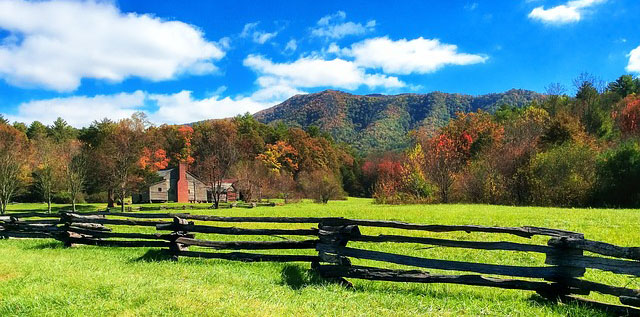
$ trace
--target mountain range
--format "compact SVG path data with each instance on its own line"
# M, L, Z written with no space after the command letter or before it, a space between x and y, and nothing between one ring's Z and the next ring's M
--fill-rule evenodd
M327 90L316 93L294 96L279 104L254 114L256 119L267 124L281 122L287 125L305 128L314 126L329 133L336 141L348 143L358 152L365 153L403 148L410 142L407 132L420 127L437 128L443 126L458 112L467 112L479 110L494 112L502 105L523 106L533 101L542 99L544 95L528 90L514 89L501 93L494 93L477 96L437 92L423 94L373 95L356 95L334 90Z

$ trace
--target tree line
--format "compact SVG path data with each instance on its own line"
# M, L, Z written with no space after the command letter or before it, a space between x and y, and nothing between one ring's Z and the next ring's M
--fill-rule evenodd
M244 201L257 201L267 198L282 198L286 202L306 197L322 202L352 196L374 197L377 203L401 203L464 202L517 205L638 207L640 203L640 79L625 75L606 85L593 76L583 74L574 81L575 95L570 97L560 84L550 85L545 98L522 107L504 104L493 113L479 111L459 114L440 128L426 124L410 132L412 143L406 150L359 155L349 145L336 143L331 136L313 126L303 129L282 124L262 124L248 114L229 119L204 121L191 125L152 125L142 112L118 121L103 119L81 129L70 127L61 117L48 127L37 121L30 124L0 120L0 207L3 213L9 202L47 202L50 211L52 202L69 203L75 211L77 202L106 202L111 207L123 202L133 193L140 192L158 180L157 171L184 163L213 193L213 207L219 207L223 179L234 179L236 188Z
M235 187L245 201L254 201L266 198L282 198L286 201L309 197L321 202L345 197L341 178L356 167L354 159L348 148L334 143L329 136L315 129L304 130L280 125L271 126L260 123L248 114L230 119L205 121L191 125L152 125L143 113L136 113L131 118L115 121L105 119L93 122L89 127L76 130L59 117L50 127L36 121L28 126L21 123L0 122L0 200L2 213L9 202L46 202L51 212L51 202L70 203L75 211L77 202L106 202L110 208L119 203L124 210L123 202L134 193L140 192L159 179L156 171L186 163L190 171L208 186L213 195L213 207L217 208L220 202L222 181L230 178L235 180Z
M460 113L445 126L438 129L419 128L412 132L413 147L401 153L383 153L369 157L363 164L363 175L372 185L372 194L379 203L458 202L517 205L561 206L640 207L640 79L625 75L606 85L593 76L584 73L574 81L575 96L567 96L565 88L558 84L549 85L546 98L523 107L503 105L494 113L482 112Z

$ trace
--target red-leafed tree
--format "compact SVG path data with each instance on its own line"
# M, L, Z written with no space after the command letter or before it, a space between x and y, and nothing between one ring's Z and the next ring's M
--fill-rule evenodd
M620 129L623 134L629 136L640 136L640 98L633 94L626 97L622 102L622 107L620 111L613 113L616 118Z
M441 200L445 203L449 201L449 194L457 173L470 162L472 158L482 154L488 149L501 142L504 130L499 124L495 123L489 114L485 112L475 113L458 113L457 118L453 120L436 135L429 139L423 140L425 153L425 168L430 178L439 189Z

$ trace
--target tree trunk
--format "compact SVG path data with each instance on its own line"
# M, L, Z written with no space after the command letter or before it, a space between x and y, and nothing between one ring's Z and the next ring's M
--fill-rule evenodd
M113 208L114 206L114 193L113 189L109 189L107 192L108 197L107 202L108 203L107 208Z
M75 212L76 212L76 199L75 195L72 195L72 211Z
M441 194L442 202L444 203L448 203L448 191L446 187L443 187L441 190Z
M123 189L121 192L120 198L121 208L121 212L124 213L125 211L125 205L124 198L125 200L126 191Z
M47 212L50 213L51 213L52 209L51 211L51 194L48 195L47 204L47 209L48 207Z

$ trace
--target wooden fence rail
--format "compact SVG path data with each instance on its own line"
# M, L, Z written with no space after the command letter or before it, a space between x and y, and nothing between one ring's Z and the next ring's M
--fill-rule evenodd
M624 247L586 239L583 234L570 231L536 227L492 227L468 225L449 225L417 224L394 221L353 219L334 217L229 217L202 215L192 215L188 213L161 213L101 212L48 214L39 212L22 212L0 217L0 238L55 238L70 246L79 244L110 247L139 247L162 248L176 260L181 256L253 262L267 261L284 262L308 262L321 277L334 280L348 278L400 282L429 283L446 283L534 291L546 298L581 302L617 313L640 314L640 289L615 286L582 279L587 268L640 277L640 247ZM538 266L523 266L492 264L419 257L349 246L349 242L359 242L358 247L378 243L406 243L490 251L532 252L545 255L545 261ZM537 235L550 237L546 245L505 241L468 241L406 235L365 235L360 230L367 227L392 228L409 233L413 231L506 234L527 238ZM417 268L464 272L464 274L438 274L412 269L393 269L380 267L352 265L352 259L364 260L368 263L386 263ZM216 241L195 237L200 234L234 236L265 236L283 239L276 241L235 241L227 238ZM574 295L588 295L591 291L617 297L621 305L612 305L579 298ZM268 228L248 228L219 225L226 223L272 223ZM289 253L306 250L303 254L281 254L245 252L247 251L285 250ZM307 229L277 228L278 224L310 224ZM140 227L134 232L126 232L130 227ZM314 250L316 254L309 254L309 250Z

